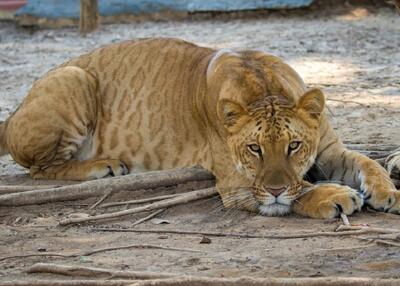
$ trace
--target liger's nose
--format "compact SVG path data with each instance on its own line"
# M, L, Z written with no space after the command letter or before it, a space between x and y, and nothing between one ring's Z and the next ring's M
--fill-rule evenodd
M288 188L284 187L281 187L283 188L266 188L266 191L273 195L273 196L277 197L281 194Z

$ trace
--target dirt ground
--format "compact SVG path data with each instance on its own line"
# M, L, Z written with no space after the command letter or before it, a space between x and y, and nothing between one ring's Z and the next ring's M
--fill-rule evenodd
M11 23L0 23L0 120L5 119L19 104L34 81L51 68L70 58L105 44L136 38L157 36L182 38L203 45L219 48L260 49L285 58L300 74L309 86L322 88L326 94L333 124L341 138L346 142L388 144L400 145L400 17L390 8L372 8L349 7L341 12L321 16L318 11L301 14L275 14L255 19L242 19L169 22L148 22L119 25L104 25L96 32L84 38L79 37L75 29L43 30L33 32L16 27ZM25 269L38 261L129 270L144 270L221 277L250 276L254 277L357 276L400 278L400 252L398 248L369 244L355 237L283 239L255 239L212 237L210 244L199 244L203 237L196 235L187 236L93 231L92 225L65 227L56 226L59 220L73 213L97 213L105 210L88 211L89 206L99 198L92 198L82 201L34 206L0 208L0 281L16 278L50 278L45 275L26 274ZM294 215L283 217L261 217L238 211L224 211L219 200L215 198L172 208L157 217L167 220L169 224L144 223L136 228L151 229L235 232L255 234L283 234L333 230L341 223L338 219L326 220L305 219ZM194 252L142 249L122 250L72 258L38 257L1 259L7 256L31 253L57 252L68 254L97 248L124 245L134 243L196 249L204 252ZM0 159L0 184L50 184L55 182L32 182L25 174L25 170L15 164L6 156ZM363 212L350 217L351 223L400 229L400 216L383 213ZM190 183L176 187L130 193L122 192L111 197L108 201L139 198L200 188L203 184ZM129 228L132 223L145 214L94 224L103 227Z

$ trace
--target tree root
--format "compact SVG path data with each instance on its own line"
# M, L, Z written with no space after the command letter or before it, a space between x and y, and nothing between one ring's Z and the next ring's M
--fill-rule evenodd
M123 190L135 191L135 190L156 188L158 187L175 185L191 181L196 181L213 180L213 175L209 172L201 168L195 167L191 168L178 169L167 171L158 171L134 174L85 182L77 184L54 188L1 195L0 198L0 206L16 206L38 204L61 201L84 199L93 196L103 195L109 192Z

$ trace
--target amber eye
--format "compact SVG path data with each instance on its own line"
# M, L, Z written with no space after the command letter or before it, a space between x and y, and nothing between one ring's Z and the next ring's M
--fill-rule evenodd
M250 144L248 145L247 146L247 147L251 153L257 156L261 156L262 154L261 147L257 144Z
M290 143L288 147L288 154L290 155L299 150L300 147L302 142L300 141L294 141Z

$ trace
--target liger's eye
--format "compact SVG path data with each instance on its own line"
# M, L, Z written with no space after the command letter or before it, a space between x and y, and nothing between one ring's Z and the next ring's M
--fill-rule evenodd
M251 144L247 145L247 147L251 153L252 153L257 156L261 156L262 154L261 147L257 144Z
M302 142L300 141L293 141L289 144L288 149L288 154L290 155L299 150L300 147Z

